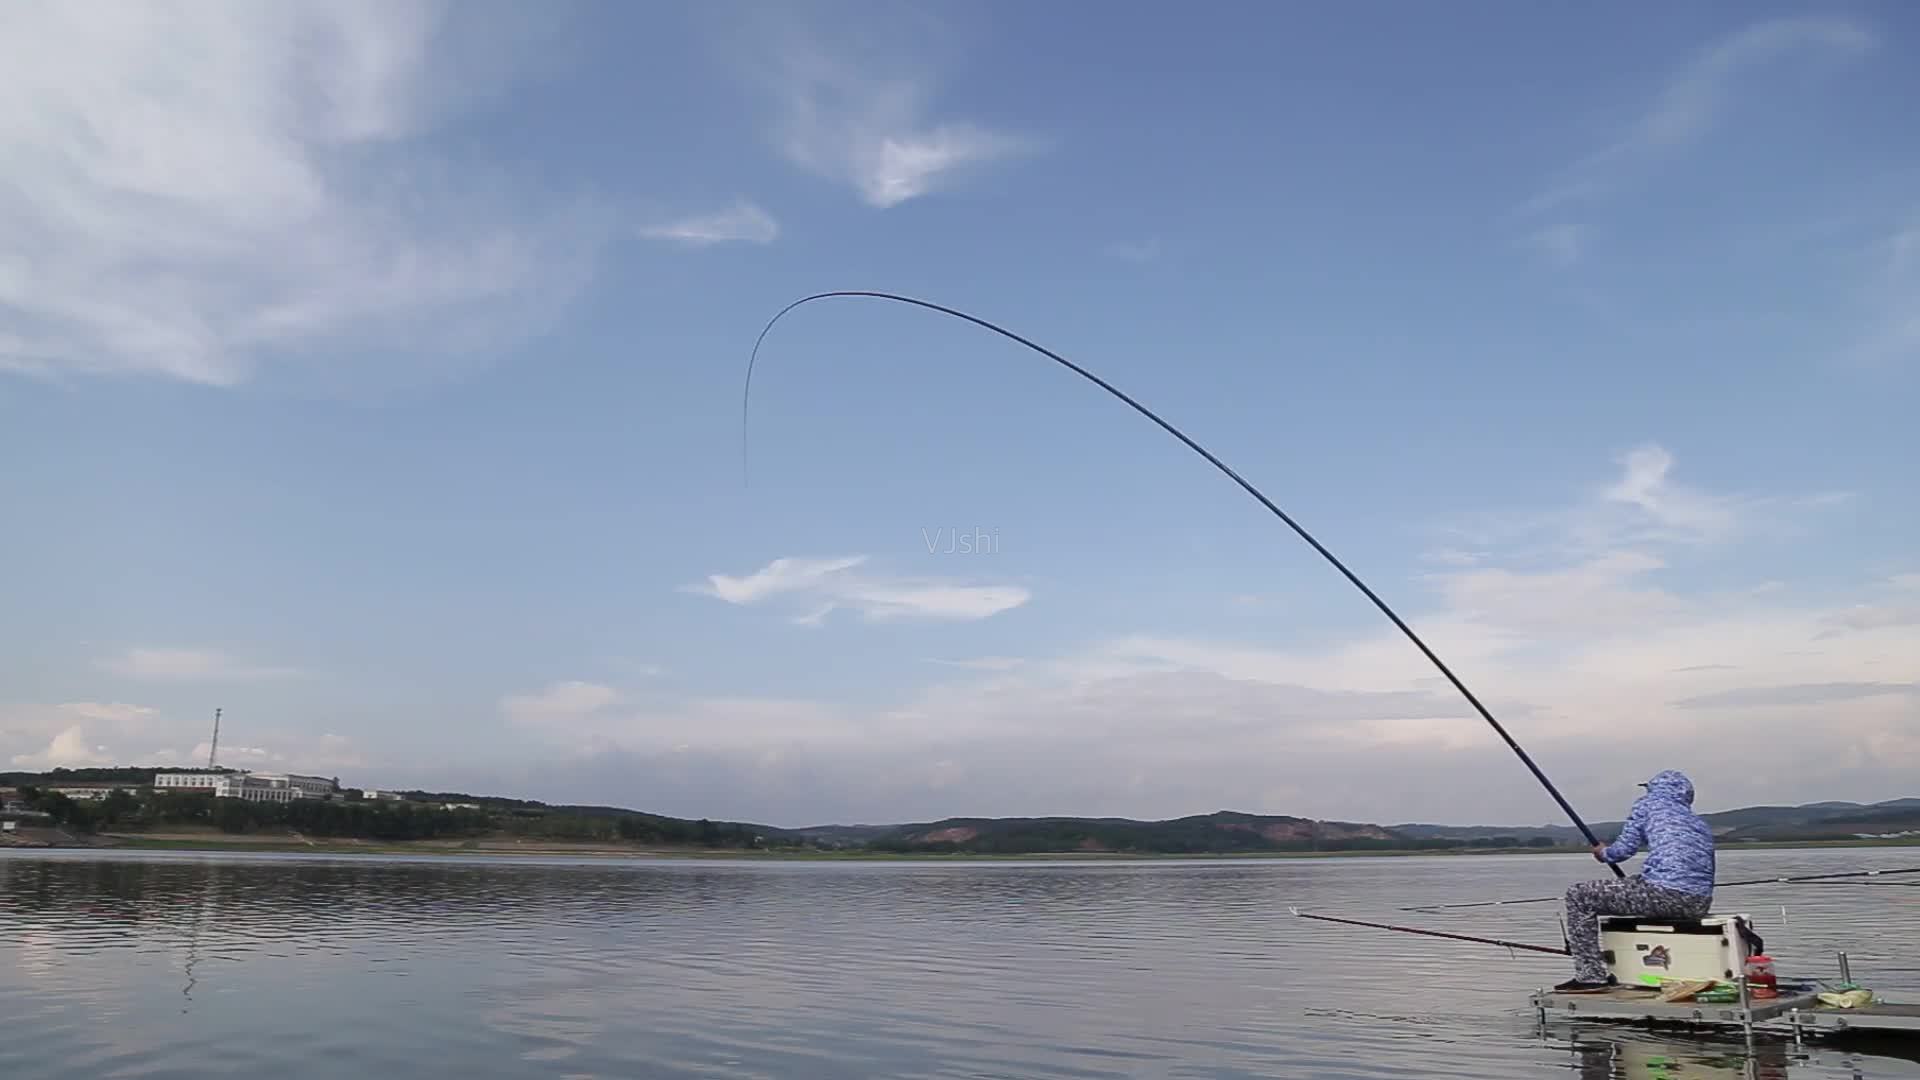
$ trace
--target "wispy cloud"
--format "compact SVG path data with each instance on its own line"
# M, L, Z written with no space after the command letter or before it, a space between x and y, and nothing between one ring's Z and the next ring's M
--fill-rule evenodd
M985 671L1007 671L1021 666L1026 662L1023 658L998 656L989 656L969 659L950 659L928 658L928 662L946 666Z
M0 160L0 369L55 376L73 373L140 373L226 387L246 380L260 363L350 341L360 353L380 346L465 353L527 331L581 284L599 230L579 207L515 195L483 165L444 166L426 154L423 140L443 107L494 85L487 71L464 69L457 93L438 65L451 51L438 5L395 0L377 4L7 5L0 20Z
M1873 697L1895 697L1920 698L1920 683L1830 682L1740 688L1673 701L1675 707L1689 709L1778 707L1822 705Z
M1648 106L1614 142L1574 164L1516 210L1519 217L1535 216L1572 202L1591 199L1604 193L1619 182L1618 170L1635 166L1650 156L1684 146L1708 132L1729 109L1737 83L1747 75L1798 53L1852 58L1868 52L1878 44L1876 37L1860 24L1840 17L1810 15L1783 17L1755 23L1718 40L1696 53L1663 83Z
M1109 257L1132 263L1143 264L1156 260L1160 254L1160 244L1158 238L1151 238L1143 242L1117 242L1109 244L1103 249L1103 253Z
M687 591L710 596L738 605L752 605L775 595L790 594L810 601L808 613L790 618L798 624L817 626L835 609L850 609L873 621L913 618L980 620L1027 603L1031 593L1019 586L971 584L939 579L882 577L854 572L868 561L865 555L825 559L779 558L744 578L714 573L705 583L683 587Z
M1880 240L1885 252L1885 265L1867 283L1864 298L1872 313L1861 339L1852 351L1859 358L1873 363L1900 362L1920 358L1920 219L1908 217L1891 227Z
M705 247L728 242L744 242L764 245L772 243L779 235L779 226L772 216L755 204L741 200L729 208L716 212L643 228L641 234L650 238L671 240L690 247Z
M1574 223L1561 223L1542 227L1533 231L1526 238L1526 245L1554 265L1563 268L1572 266L1580 261L1584 256L1588 226Z
M1652 109L1639 121L1631 141L1648 147L1679 144L1703 134L1723 111L1734 82L1746 71L1795 52L1816 52L1847 56L1865 53L1877 44L1875 36L1859 25L1846 19L1821 16L1803 16L1772 19L1751 25L1721 40L1696 56L1665 88Z
M63 712L87 721L100 722L118 726L135 726L156 716L157 712L154 708L118 702L68 702L56 707Z
M1607 557L1641 545L1715 546L1766 534L1788 535L1807 527L1809 512L1831 508L1852 500L1851 492L1833 491L1791 495L1709 491L1675 480L1676 458L1659 443L1644 443L1616 457L1616 476L1565 508L1548 511L1531 511L1514 514L1481 513L1471 522L1445 530L1457 541L1473 545L1478 560L1489 558L1486 549L1499 547L1507 557L1520 550L1533 550L1541 557L1585 560ZM1428 554L1429 561L1447 563L1453 556L1437 552Z
M112 672L129 678L172 681L240 681L283 678L301 674L297 668L246 664L219 650L186 648L155 648L135 647L121 655L101 660L98 665Z
M511 696L501 699L500 708L509 719L526 724L548 724L569 722L624 703L626 699L621 692L610 686L577 680L552 683L538 693Z
M1450 547L1444 547L1421 553L1422 561L1445 566L1463 567L1476 565L1486 558L1486 553Z
M776 106L775 143L789 161L812 174L850 185L868 205L885 209L954 186L965 174L999 161L1040 152L1045 144L1034 136L995 129L972 121L940 117L934 103L939 29L922 27L918 34L900 24L905 14L862 22L863 41L839 28L830 34L806 25L798 11L782 12L770 28L755 76Z
M1604 499L1610 503L1634 507L1654 527L1673 537L1709 541L1727 539L1740 525L1741 500L1733 497L1713 495L1677 484L1669 478L1675 458L1661 446L1648 444L1635 448L1619 459L1624 473L1604 491Z

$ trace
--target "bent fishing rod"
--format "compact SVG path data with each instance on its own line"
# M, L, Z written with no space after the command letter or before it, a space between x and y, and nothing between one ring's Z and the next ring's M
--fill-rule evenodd
M1549 779L1493 715L1426 643L1366 584L1305 529L1253 485L1185 433L1103 379L1045 347L989 321L946 306L906 296L866 290L835 290L812 295L792 302L771 318L756 340L747 369L742 405L742 453L744 470L746 425L753 372L761 346L774 325L797 307L824 299L844 297L870 298L916 306L962 320L994 332L1044 356L1095 384L1158 425L1225 474L1304 540L1376 606L1455 687L1522 762L1593 846L1601 842ZM1626 877L1618 865L1609 864L1618 878Z
M1772 884L1874 884L1920 887L1920 882L1881 882L1877 878L1920 873L1920 867L1896 869L1875 869L1836 873L1793 876L1779 876L1715 883L1715 889ZM1422 913L1473 908L1535 904L1561 901L1563 896L1497 900L1410 906L1397 909L1401 911Z

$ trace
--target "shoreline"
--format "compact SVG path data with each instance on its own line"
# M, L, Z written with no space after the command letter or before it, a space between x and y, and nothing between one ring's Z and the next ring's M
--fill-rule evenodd
M593 843L509 843L466 840L385 841L347 838L307 838L286 835L264 836L200 835L176 833L103 833L87 838L95 842L7 845L1 851L159 851L227 854L248 852L341 855L386 855L493 857L558 857L665 860L705 860L724 859L791 862L852 862L1191 861L1287 860L1291 859L1562 855L1585 854L1584 848L1488 848L1325 851L1169 852L1113 852L1077 851L1009 853L961 852L878 852L855 849L815 851L679 848ZM1741 842L1720 847L1721 853L1744 850L1920 847L1920 838Z

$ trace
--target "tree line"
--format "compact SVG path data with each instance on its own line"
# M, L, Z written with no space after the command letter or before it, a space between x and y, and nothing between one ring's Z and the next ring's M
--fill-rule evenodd
M576 814L516 800L497 800L513 806L485 806L478 810L412 802L300 799L283 802L251 801L186 791L157 792L117 789L101 800L75 800L47 786L20 784L20 802L67 828L89 833L109 828L135 831L171 825L211 826L231 835L289 829L317 837L398 841L474 837L497 833L524 838L708 847L719 849L796 848L814 845L799 838L738 823L680 819L595 807ZM80 777L62 778L62 782L80 782ZM114 777L92 782L114 782Z

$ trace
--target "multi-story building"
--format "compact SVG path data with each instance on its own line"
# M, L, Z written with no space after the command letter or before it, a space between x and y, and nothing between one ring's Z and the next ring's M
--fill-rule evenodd
M332 779L294 774L230 772L226 773L161 773L156 775L154 785L156 792L172 791L208 793L220 798L237 798L246 801L285 802L303 798L330 799L336 796L337 789Z
M269 774L253 773L255 777L283 780L300 793L299 797L307 798L330 799L337 797L338 793L337 785L330 778L292 774Z
M166 792L175 791L212 793L232 773L156 773L153 786L156 792Z

